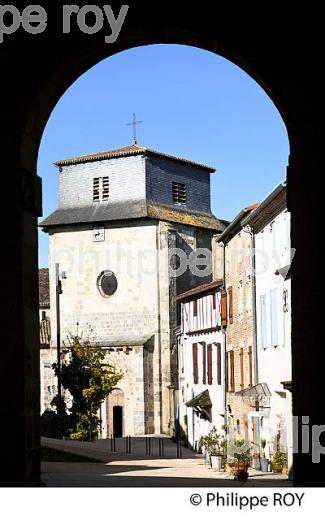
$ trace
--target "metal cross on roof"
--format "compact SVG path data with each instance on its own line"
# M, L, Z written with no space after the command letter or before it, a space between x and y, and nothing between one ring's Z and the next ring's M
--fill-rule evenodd
M137 121L136 119L136 115L137 114L133 113L133 121L129 123L127 123L127 126L133 126L133 139L132 144L137 144L136 126L142 123L142 121Z

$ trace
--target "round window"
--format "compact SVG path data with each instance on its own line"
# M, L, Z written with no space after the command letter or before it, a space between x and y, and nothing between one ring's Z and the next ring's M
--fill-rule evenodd
M102 296L106 297L111 296L116 292L117 288L117 280L115 274L112 272L107 270L102 272L97 279L97 285L98 289Z

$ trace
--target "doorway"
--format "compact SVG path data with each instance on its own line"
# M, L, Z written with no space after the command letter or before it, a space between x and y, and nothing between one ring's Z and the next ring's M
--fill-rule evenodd
M114 438L118 438L123 436L123 407L121 406L114 406L113 409L113 434Z

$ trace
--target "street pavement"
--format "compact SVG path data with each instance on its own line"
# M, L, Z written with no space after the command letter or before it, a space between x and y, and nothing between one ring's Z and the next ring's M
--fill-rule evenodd
M245 483L235 481L232 476L224 472L220 473L210 468L205 464L202 456L182 446L182 458L176 458L177 452L176 444L167 437L164 438L164 457L159 456L159 442L158 437L150 437L151 454L146 456L146 438L132 438L131 445L131 453L126 453L126 440L121 438L115 441L115 452L111 451L111 441L107 439L102 439L92 443L87 442L42 438L42 445L102 460L100 463L42 462L42 481L49 487L195 487L281 487L292 486L292 482L288 481L283 475L258 472L249 468L249 480Z

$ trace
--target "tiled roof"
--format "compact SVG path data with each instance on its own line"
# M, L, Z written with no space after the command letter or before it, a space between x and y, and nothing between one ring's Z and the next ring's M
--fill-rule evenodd
M50 345L51 333L51 328L50 321L47 317L46 319L42 319L40 323L40 345L44 347L44 346L48 346Z
M177 296L177 300L180 301L188 301L194 299L195 299L196 296L200 296L204 294L208 294L213 292L215 291L222 286L223 283L222 280L217 280L212 282L205 284L200 285L185 292Z
M45 308L43 307L48 308L50 305L50 301L49 280L49 269L47 268L42 268L40 269L39 270L39 306Z
M125 220L143 218L148 218L171 222L180 223L196 227L209 229L221 232L225 229L225 225L211 213L198 212L193 210L189 211L185 208L172 206L162 205L153 202L136 201L126 203L111 203L85 206L77 208L58 209L41 222L39 226L46 229L50 227L75 224Z
M128 146L116 149L94 153L66 159L60 160L54 163L55 165L59 167L82 163L115 158L137 155L155 156L187 164L187 165L206 170L212 174L216 169L207 165L192 161L183 158L160 152L134 144Z

